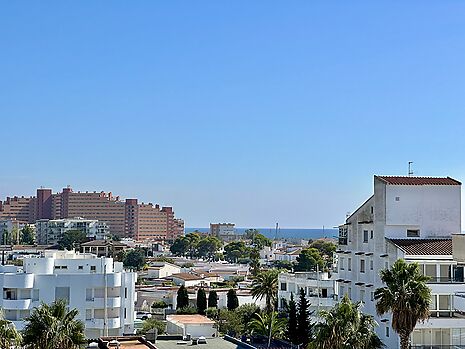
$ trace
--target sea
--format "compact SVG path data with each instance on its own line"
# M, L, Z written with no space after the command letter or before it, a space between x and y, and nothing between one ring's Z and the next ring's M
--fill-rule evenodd
M271 239L313 239L313 240L321 238L338 238L338 229L333 229L321 228L317 229L305 228L279 228L277 232L275 228L253 228L259 230L260 233L267 237ZM188 233L192 232L196 230L205 233L209 233L209 228L185 228L185 232ZM245 230L250 228L236 228L236 232L239 234L244 234Z

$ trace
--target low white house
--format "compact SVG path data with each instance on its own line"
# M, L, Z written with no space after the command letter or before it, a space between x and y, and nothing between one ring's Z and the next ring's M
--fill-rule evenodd
M191 335L191 337L198 337L203 336L207 338L217 337L217 330L215 327L215 322L209 319L205 316L195 314L193 315L170 315L166 317L167 323L167 333L173 335L182 335L184 336Z
M185 287L204 286L209 286L210 284L210 280L199 275L197 275L189 273L176 273L178 274L173 274L169 277L175 284L179 286L184 285Z
M6 266L0 266L0 288L4 291L0 300L0 306L3 310L6 319L12 321L18 329L22 329L25 324L24 319L30 315L32 309L38 306L43 302L48 304L60 299L65 299L68 303L70 308L77 308L79 312L78 317L85 325L85 333L88 338L97 338L103 335L115 336L134 332L134 310L136 273L124 271L122 263L114 262L112 258L98 258L94 255L86 254L78 254L66 251L46 251L43 258L34 258L28 257L24 259L24 267Z
M153 262L147 271L147 277L150 278L164 278L170 276L174 274L179 274L181 271L181 267L178 266L167 262Z

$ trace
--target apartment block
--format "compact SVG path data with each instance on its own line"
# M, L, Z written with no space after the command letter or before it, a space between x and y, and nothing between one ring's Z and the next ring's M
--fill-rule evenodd
M236 233L235 228L235 224L231 223L210 223L210 235L215 236L221 240L225 242L229 242L238 239L238 235Z
M457 309L462 298L456 297L456 292L465 292L463 265L454 259L452 237L461 233L461 183L449 177L418 177L374 176L374 194L350 215L339 228L339 242L337 252L337 268L333 276L336 282L339 298L346 294L354 301L360 301L364 303L363 311L374 316L378 324L377 332L387 348L400 348L399 339L396 333L392 331L391 314L377 316L373 291L383 286L379 274L381 270L391 267L396 260L401 258L409 262L418 262L423 273L431 277L428 285L432 291L431 318L423 324L418 324L411 338L412 348L456 347L465 345L465 319L462 314L465 309Z
M37 243L43 245L53 245L58 243L63 237L66 232L73 230L79 230L85 233L87 237L93 240L104 240L109 234L109 228L107 224L98 220L86 219L79 217L71 219L70 218L53 220L45 219L37 220L35 224Z
M48 304L59 299L65 299L68 303L70 308L77 308L79 312L77 318L83 321L85 325L85 335L89 338L97 338L103 335L117 336L134 333L134 310L136 273L125 271L121 262L113 262L112 258L101 258L88 254L77 254L67 251L46 251L43 258L31 257L24 258L24 267L6 266L0 266L0 288L4 291L0 300L0 306L3 310L5 318L13 322L18 329L24 328L24 319L29 316L33 308L39 306L42 302Z
M176 219L172 207L162 207L158 205L139 203L137 199L131 199L121 200L119 196L113 196L111 192L75 192L68 186L59 193L53 194L51 189L38 188L36 197L9 197L4 201L0 203L0 218L11 218L26 223L34 223L38 220L51 219L63 219L80 217L106 223L109 227L110 233L122 237L131 237L136 239L158 241L173 240L184 233L184 226L182 220Z

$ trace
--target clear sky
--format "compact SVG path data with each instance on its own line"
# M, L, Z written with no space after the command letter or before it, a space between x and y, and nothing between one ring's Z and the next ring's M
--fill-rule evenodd
M406 175L408 161L413 161L416 175L449 175L465 182L465 3L461 1L239 1L88 1L4 1L0 8L0 129L2 149L0 160L0 197L17 194L32 195L40 185L58 190L69 184L76 190L105 190L127 197L174 206L177 216L184 218L187 226L205 226L214 221L230 221L244 227L260 226L305 227L332 226L342 222L347 211L352 211L372 193L373 174Z

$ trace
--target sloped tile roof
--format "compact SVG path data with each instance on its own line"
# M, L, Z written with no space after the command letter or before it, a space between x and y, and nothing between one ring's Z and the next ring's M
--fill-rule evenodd
M395 185L460 185L462 183L450 177L427 177L395 176L375 176L384 181L388 184Z
M406 255L452 255L452 239L448 238L449 239L387 239L403 251L404 251Z

